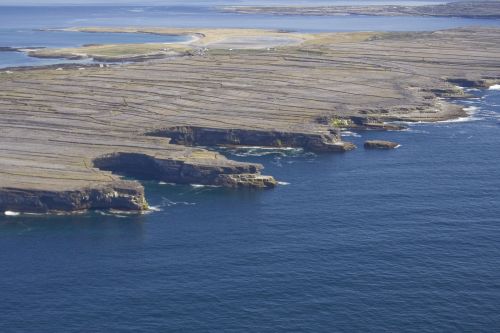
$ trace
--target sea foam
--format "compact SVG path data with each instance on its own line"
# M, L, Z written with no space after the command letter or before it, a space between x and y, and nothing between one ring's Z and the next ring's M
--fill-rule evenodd
M149 206L148 210L152 212L157 212L162 211L161 206Z

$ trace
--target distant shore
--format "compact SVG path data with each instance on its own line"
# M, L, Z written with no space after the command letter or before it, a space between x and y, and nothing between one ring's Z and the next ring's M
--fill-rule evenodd
M419 16L442 17L480 18L485 19L496 19L500 18L500 1L464 1L462 2L452 2L445 4L408 6L396 5L363 5L341 6L222 6L218 8L221 11L226 12L246 14L297 15L335 16L356 15L381 16Z
M57 30L96 33L102 32L113 33L143 33L163 35L177 35L189 37L186 41L178 42L131 44L116 44L86 45L81 47L63 48L16 49L18 51L25 51L29 56L41 58L90 59L103 62L129 62L168 58L189 55L195 52L201 52L206 48L229 48L262 49L300 44L309 35L297 34L284 34L276 31L268 30L242 29L200 29L196 30L177 28L120 28L98 27L90 27L86 28L70 28Z

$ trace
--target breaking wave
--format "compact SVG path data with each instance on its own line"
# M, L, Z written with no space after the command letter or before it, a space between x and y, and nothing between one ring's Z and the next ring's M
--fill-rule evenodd
M346 137L361 137L361 135L357 133L350 131L342 131L341 134L341 136Z
M294 156L302 154L305 151L301 148L285 147L271 147L249 146L243 146L241 147L221 147L224 151L236 156L242 157L255 156L257 157L262 156L272 155L289 156Z

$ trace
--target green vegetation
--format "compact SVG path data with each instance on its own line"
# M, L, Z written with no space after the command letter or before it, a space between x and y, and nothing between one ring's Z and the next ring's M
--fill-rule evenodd
M336 128L341 128L350 126L352 123L353 122L349 119L334 118L330 120L330 126Z

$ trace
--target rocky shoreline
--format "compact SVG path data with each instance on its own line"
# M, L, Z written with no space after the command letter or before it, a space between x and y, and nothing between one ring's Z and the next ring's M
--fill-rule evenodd
M287 132L270 130L268 131L263 131L244 129L227 129L185 126L164 129L160 129L147 133L147 135L163 137L169 137L171 143L192 146L240 145L245 146L282 147L297 147L316 152L344 152L356 148L352 143L342 141L340 136L332 132L322 133Z
M36 190L25 188L0 188L0 210L28 213L47 213L70 212L79 212L94 209L113 209L127 211L138 211L147 210L148 206L145 198L143 186L136 182L126 181L117 181L112 184L104 186L89 187L64 191Z
M450 103L450 99L467 97L457 85L468 87L486 87L499 82L500 66L495 56L500 50L500 34L498 29L470 28L424 33L317 34L300 36L302 44L274 48L225 48L229 39L201 53L195 52L201 44L190 46L193 52L181 57L108 67L93 66L79 67L69 66L20 69L0 72L0 187L0 211L41 212L76 212L91 209L113 209L139 211L147 209L143 186L137 180L123 180L122 175L141 180L153 180L182 184L199 184L238 188L262 189L276 187L277 181L271 176L263 175L261 165L230 160L220 154L196 146L239 146L298 147L321 153L344 152L355 148L353 144L341 141L340 130L400 130L401 126L388 123L394 121L438 121L464 116L463 108ZM239 32L240 39L258 40L258 31ZM238 31L224 34L234 41ZM263 32L293 38L282 32Z

